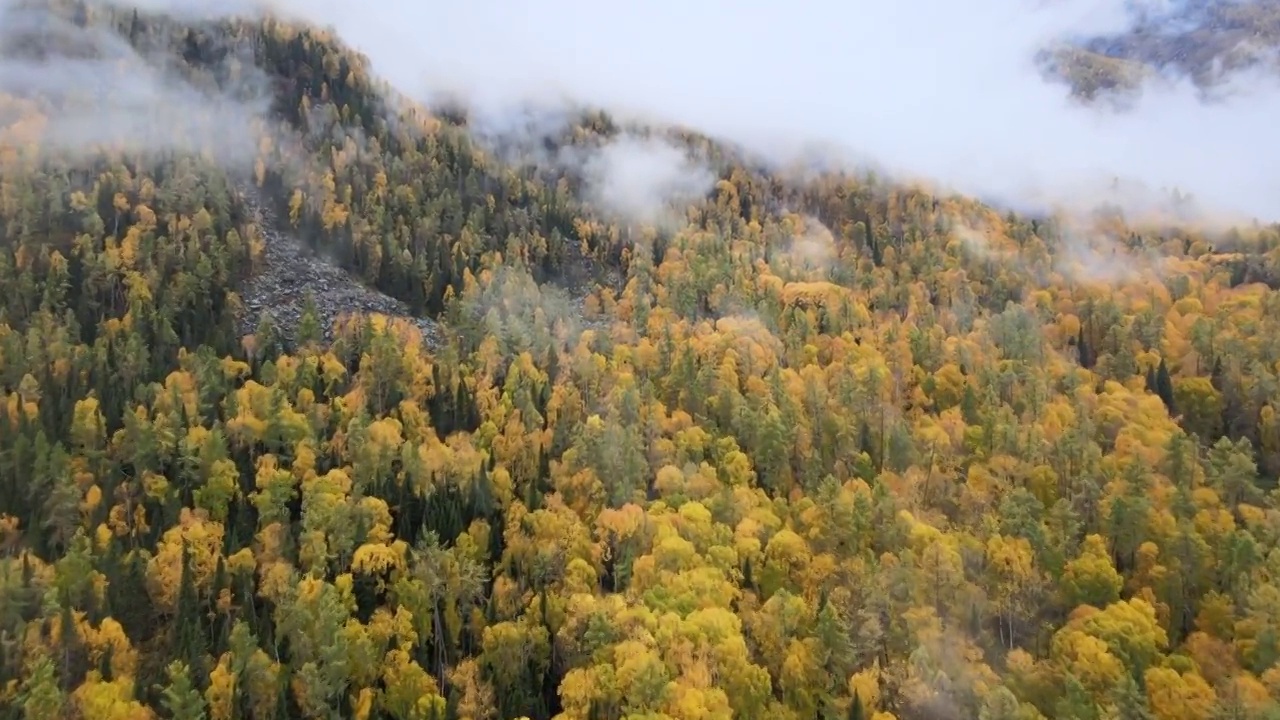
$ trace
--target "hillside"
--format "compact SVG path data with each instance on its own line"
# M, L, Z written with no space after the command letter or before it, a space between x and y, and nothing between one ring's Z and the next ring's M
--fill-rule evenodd
M1092 217L1030 217L867 174L784 171L692 129L638 126L587 107L498 136L470 120L466 106L429 110L395 93L331 32L278 19L193 21L74 0L0 2L0 718L44 720L342 718L413 720L741 718L1275 720L1280 705L1280 227L1256 225L1220 232L1100 211Z

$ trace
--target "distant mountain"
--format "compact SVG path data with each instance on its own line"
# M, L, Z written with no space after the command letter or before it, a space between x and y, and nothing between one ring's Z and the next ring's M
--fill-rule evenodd
M1187 0L1173 3L1133 3L1131 24L1125 32L1076 38L1060 46L1044 50L1038 58L1047 75L1069 83L1074 94L1088 101L1110 93L1122 96L1137 90L1145 81L1158 76L1189 79L1209 98L1231 77L1244 70L1280 71L1280 0Z

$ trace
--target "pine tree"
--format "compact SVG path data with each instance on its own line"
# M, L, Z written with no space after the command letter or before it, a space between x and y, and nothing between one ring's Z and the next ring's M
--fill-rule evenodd
M58 685L56 669L52 660L47 656L41 656L33 664L21 684L18 697L24 718L31 720L61 720L66 716L63 712L66 699Z
M1094 366L1095 360L1092 349L1085 337L1083 324L1079 327L1076 343L1079 359L1079 363L1083 368L1090 369Z
M1211 370L1210 377L1213 387L1220 392L1225 392L1226 384L1226 378L1222 362L1220 357L1215 357Z
M1156 377L1156 392L1164 402L1168 411L1171 415L1176 414L1173 385L1167 365L1164 359L1162 358L1157 370Z
M192 682L189 667L180 660L175 660L165 668L169 683L161 689L161 702L173 720L205 720L206 716L204 700Z
M1153 716L1148 705L1147 700L1143 691L1130 675L1125 675L1114 687L1111 694L1111 703L1113 712L1109 715L1119 720L1153 720Z
M864 720L866 711L859 693L856 689L851 700L849 709L848 720Z
M112 668L112 660L114 653L114 645L108 644L105 648L100 657L98 662L97 669L103 680L109 682L114 679L114 674Z
M205 634L201 626L199 600L191 565L190 549L184 540L181 558L182 565L177 605L177 613L173 623L175 657L184 661L192 673L198 677L203 677L206 651Z
M71 691L82 681L86 672L89 668L89 659L87 650L77 630L71 604L64 598L59 609L59 619L61 654L61 670L58 675L64 690Z
M482 463L478 475L473 479L470 487L469 510L472 518L487 518L496 510L496 506L487 467Z
M966 423L970 425L977 425L981 423L981 416L979 410L979 402L976 393L971 384L966 382L960 404L962 415ZM866 452L865 447L862 451Z
M1074 720L1099 720L1098 708L1082 684L1073 675L1068 675L1065 682L1065 690L1062 698L1060 698L1054 708L1056 717L1067 718Z
M322 339L322 331L318 309L312 292L308 291L305 295L297 331L296 343L297 347L306 347L320 343Z
M560 375L559 354L554 345L549 345L545 351L546 361L544 365L545 371L549 380L549 384L554 384Z
M253 359L260 362L266 359L277 357L282 351L279 334L274 320L269 312L263 312L254 334L256 339L256 351Z

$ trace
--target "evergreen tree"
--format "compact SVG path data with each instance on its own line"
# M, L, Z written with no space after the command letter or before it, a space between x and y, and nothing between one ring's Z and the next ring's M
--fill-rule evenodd
M185 663L194 677L204 677L205 656L207 652L205 631L202 626L199 600L192 567L189 545L184 540L181 558L182 563L176 614L173 623L174 656Z
M1171 415L1175 415L1177 413L1174 401L1174 392L1173 385L1167 365L1163 357L1157 369L1155 381L1156 392L1160 397Z
M204 700L192 682L190 675L190 669L182 660L175 660L166 667L168 683L161 689L162 697L161 702L172 720L205 720L206 712Z
M1125 675L1112 690L1110 698L1113 711L1110 715L1118 720L1154 720L1143 691L1130 675Z
M849 709L848 720L864 720L866 717L866 711L859 693L856 689L849 704Z
M1078 331L1076 342L1079 362L1081 366L1087 369L1092 369L1096 361L1092 348L1085 336L1083 322Z
M1055 717L1065 720L1099 720L1099 710L1086 689L1075 676L1068 675L1064 684L1064 694L1054 707Z
M323 338L323 333L318 309L315 302L314 294L309 290L305 296L303 303L297 331L296 343L297 347L307 347L320 343Z
M26 720L63 720L66 716L63 710L67 699L58 685L56 669L50 657L42 654L33 661L20 687L17 699L22 711L22 717Z

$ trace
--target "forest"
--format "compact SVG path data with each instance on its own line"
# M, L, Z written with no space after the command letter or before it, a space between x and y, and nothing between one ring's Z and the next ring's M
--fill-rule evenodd
M628 223L590 201L581 178L513 160L476 141L463 110L433 112L397 96L330 32L277 19L189 22L69 0L42 3L68 28L96 28L211 92L253 69L269 78L271 127L259 122L246 167L228 166L197 137L152 151L103 136L82 153L46 141L70 99L0 92L0 718L39 720L508 720L847 720L1280 720L1280 226L1253 224L1225 232L1100 212L1088 222L1022 215L868 174L767 171L737 150L689 130L652 128L716 169L709 192L673 210L676 222ZM285 234L400 311L326 313L324 292L298 287L296 323L264 312L246 328L252 284ZM591 110L546 143L577 148L607 143L626 129L606 112Z

